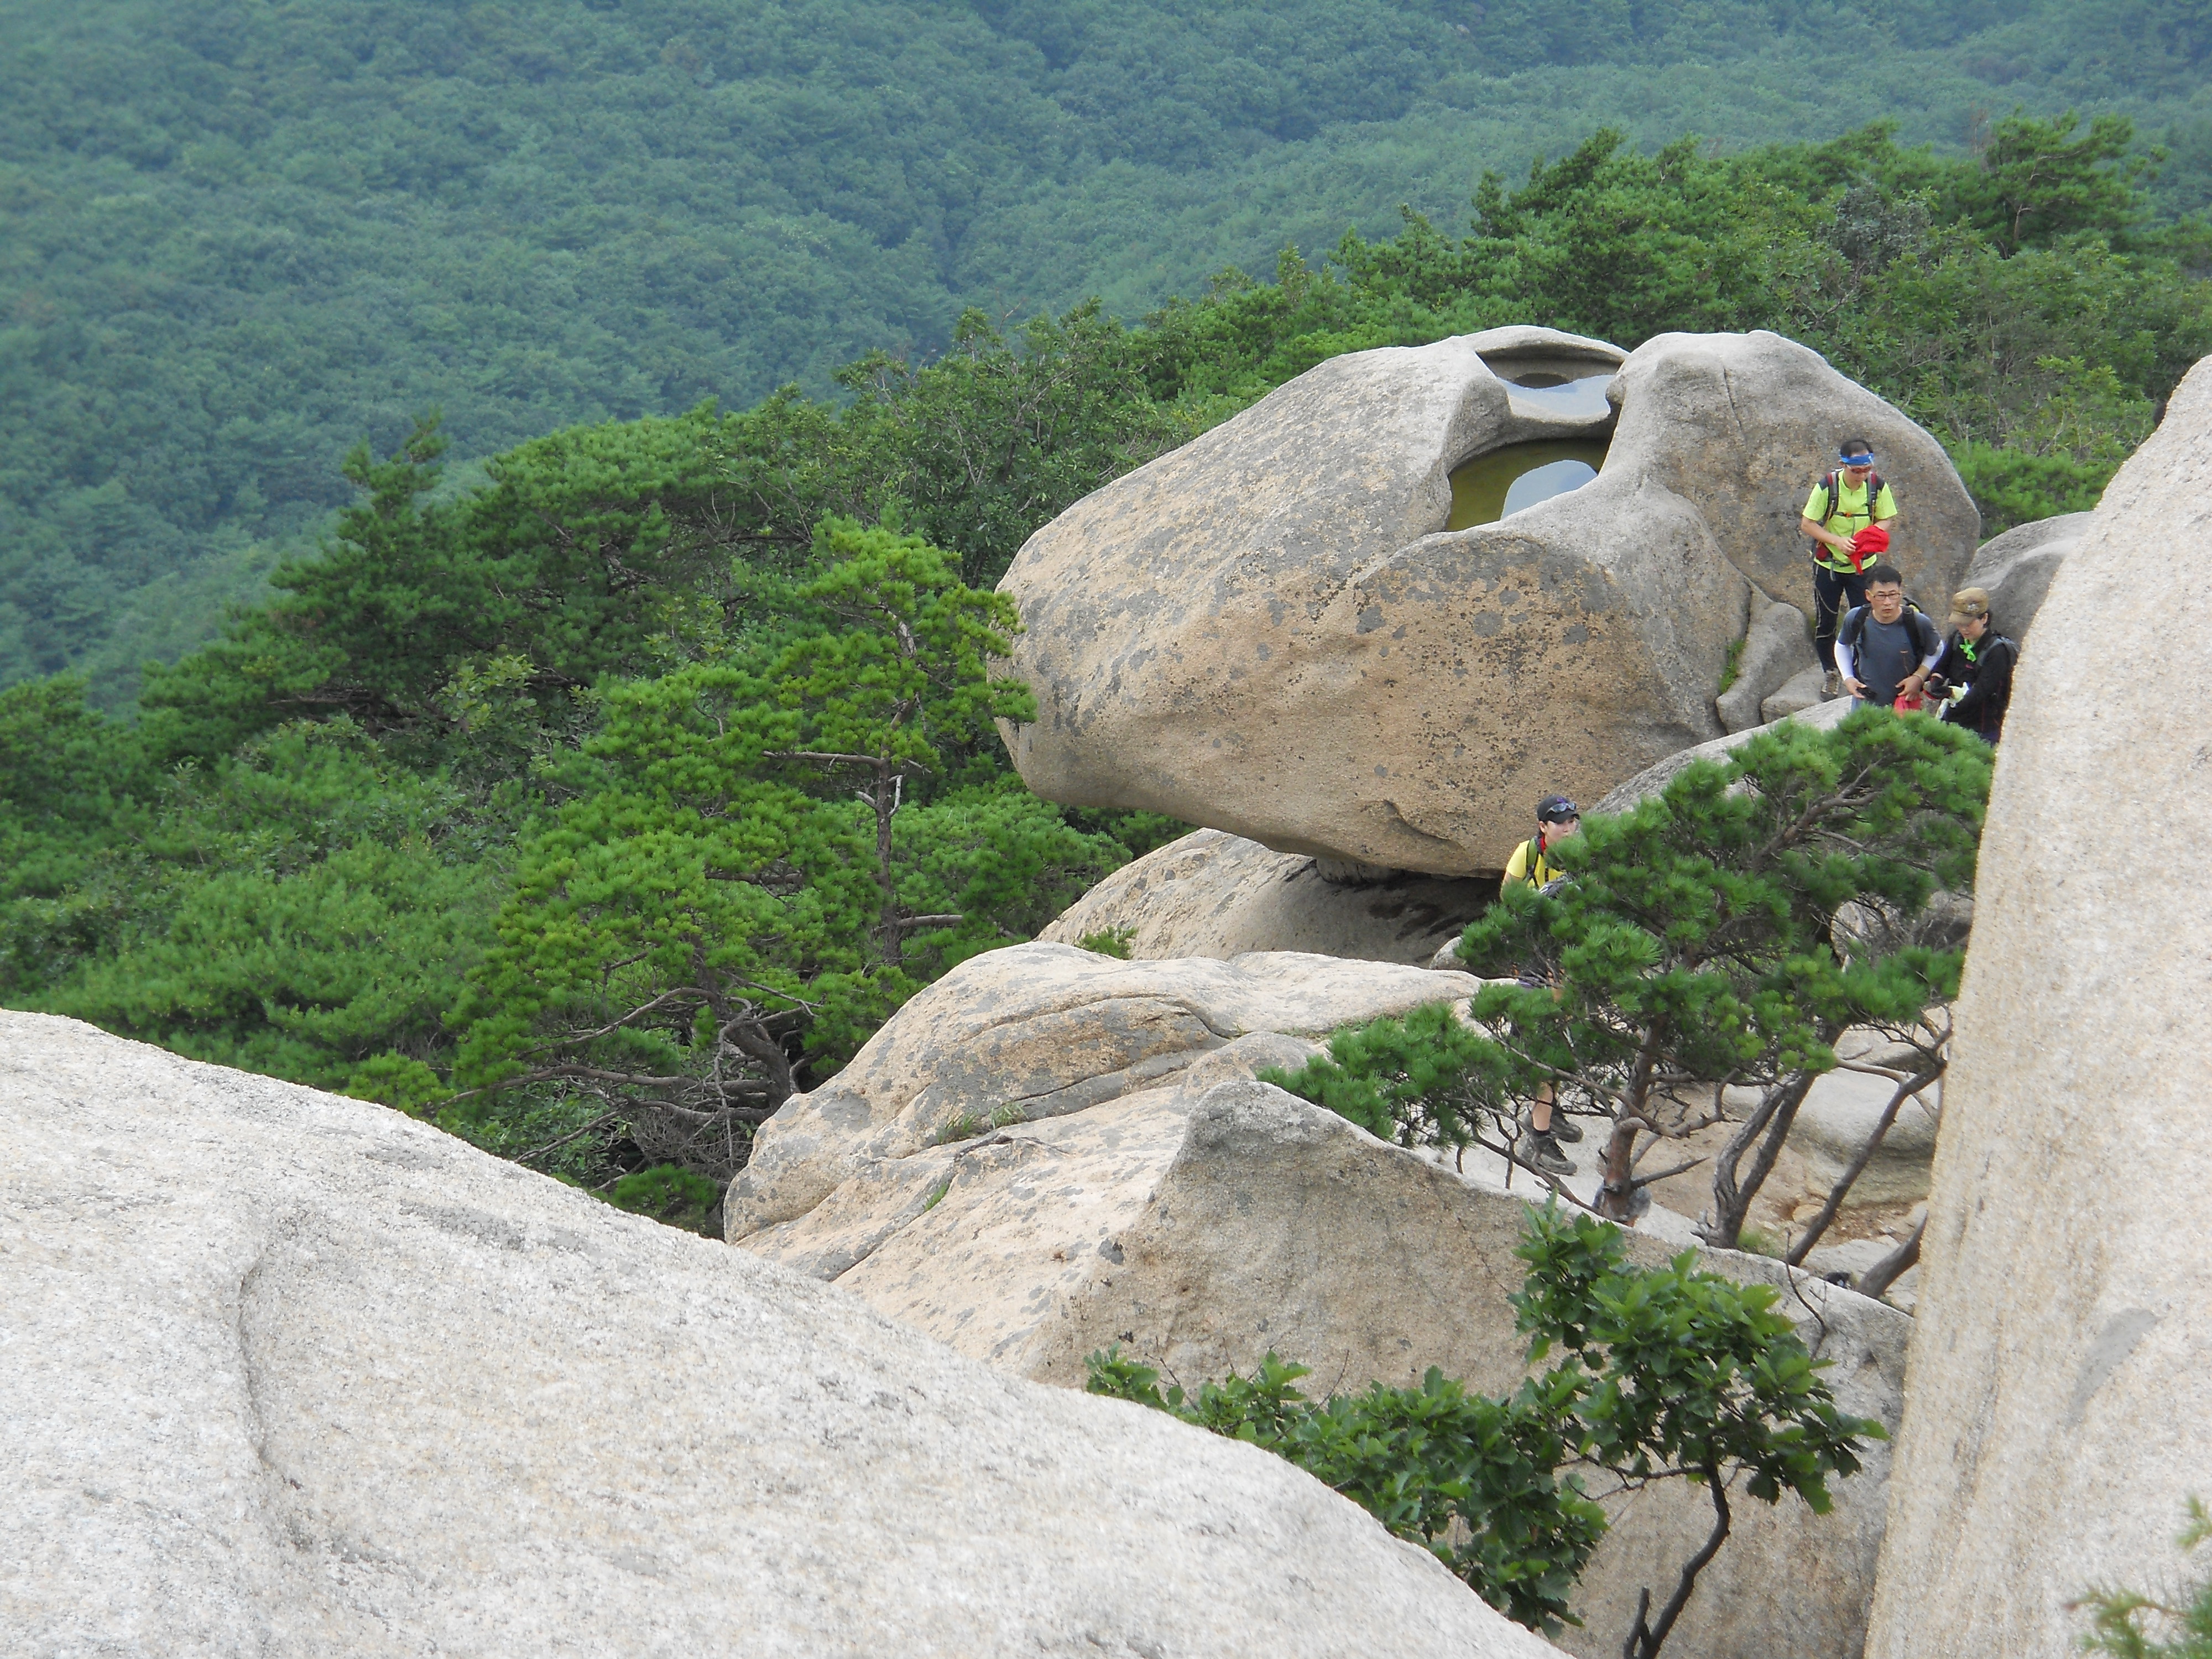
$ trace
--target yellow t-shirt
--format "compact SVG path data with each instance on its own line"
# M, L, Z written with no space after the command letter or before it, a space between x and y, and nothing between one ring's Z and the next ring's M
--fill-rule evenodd
M1808 496L1802 516L1847 538L1873 523L1895 517L1899 510L1887 482L1884 481L1869 512L1865 485L1855 488L1838 475L1836 512L1823 518L1828 499L1825 483L1816 482ZM1850 560L1822 544L1816 550L1816 561L1842 572L1852 569Z
M1540 888L1562 873L1550 864L1542 851L1534 851L1535 872L1532 878L1528 868L1529 860L1537 842L1533 839L1519 844L1510 859L1504 872L1504 886L1524 881Z

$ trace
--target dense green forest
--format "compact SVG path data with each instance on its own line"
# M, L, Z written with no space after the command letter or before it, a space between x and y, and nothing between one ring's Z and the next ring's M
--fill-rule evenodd
M1088 884L1177 829L1150 816L1066 811L1031 797L1009 769L991 723L1028 705L988 667L1014 617L992 588L1026 534L1069 503L1334 354L1535 317L1631 343L1666 330L1771 326L1809 341L1942 433L1996 524L2088 504L2212 333L2202 227L2157 216L2125 121L2002 119L1968 158L1900 147L1884 128L1716 158L1687 139L1647 155L1607 131L1515 183L1486 176L1464 236L1411 217L1394 238L1346 237L1317 264L1285 254L1270 283L1231 277L1129 328L1091 304L1005 334L973 312L926 365L880 351L841 369L834 398L784 391L750 406L568 427L507 449L459 483L441 475L446 435L424 418L382 453L358 446L341 474L352 498L321 550L278 565L269 600L147 682L127 717L90 707L81 676L30 681L0 694L0 1001L77 1016L190 1054L389 1102L643 1208L700 1219L744 1153L751 1124L833 1069L908 994L962 958L1033 933Z
M1383 238L1406 202L1455 241L1484 168L1519 175L1610 121L1643 152L1695 131L1714 159L1893 118L1900 140L1966 158L2008 110L2124 114L2171 153L2145 199L2148 222L2197 209L2212 194L2212 114L2203 82L2212 23L2202 0L1868 0L1856 8L1737 0L1297 0L1263 9L1178 3L944 4L805 0L737 9L688 0L268 3L268 0L0 0L0 684L77 666L101 707L128 708L141 659L190 649L349 499L337 462L361 437L387 453L435 406L471 481L481 459L570 424L750 406L785 382L831 396L840 367L876 349L916 363L946 348L969 306L1003 323L1101 298L1108 315L1134 320L1231 265L1265 273L1287 243L1318 268L1346 226ZM1477 283L1534 321L1579 321L1632 344L1644 319L1590 298L1601 284L1564 241L1552 255L1565 288ZM1763 311L1734 286L1685 316L1793 318L1817 334L1838 314L1815 303ZM1961 443L2008 433L1937 399L1917 405ZM1872 365L1909 393L1933 383L1910 340ZM1481 309L1437 300L1443 269L1410 300L1433 322ZM2133 267L2093 283L2099 306L2143 279ZM2110 401L2091 355L2071 396ZM1176 404L1174 369L1146 385L1148 402ZM2138 393L2157 376L2129 356L2119 379ZM1948 292L1912 301L1929 330ZM1355 263L1334 273L1357 292L1374 289Z

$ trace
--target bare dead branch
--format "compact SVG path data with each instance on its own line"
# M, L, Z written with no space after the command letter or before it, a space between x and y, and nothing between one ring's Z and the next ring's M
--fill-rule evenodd
M1859 1278L1851 1287L1862 1294L1875 1297L1882 1297L1900 1276L1918 1262L1927 1223L1925 1215L1907 1240L1888 1256Z
M1944 1063L1939 1060L1935 1066L1899 1082L1864 1146L1826 1198L1822 1208L1784 1259L1790 1267L1798 1266L1830 1225L1855 1182L1870 1163L1905 1102L1943 1075Z
M530 1152L509 1160L520 1164L526 1164L602 1127L623 1115L623 1109L617 1109L604 1114L576 1129Z

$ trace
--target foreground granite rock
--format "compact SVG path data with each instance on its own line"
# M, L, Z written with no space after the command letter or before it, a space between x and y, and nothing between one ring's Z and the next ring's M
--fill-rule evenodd
M1557 790L1587 801L1673 752L1722 734L1713 701L1729 647L1746 634L1753 583L1771 601L1803 604L1812 578L1796 521L1807 492L1845 435L1870 435L1909 509L1915 580L1949 582L1972 554L1974 509L1934 440L1806 349L1775 336L1662 336L1622 361L1606 410L1577 429L1612 444L1595 481L1492 523L1448 532L1452 471L1474 457L1564 428L1538 424L1498 372L1533 347L1521 329L1344 356L1320 365L1222 426L1077 503L1029 540L1002 583L1024 620L1011 665L1038 697L1037 720L1006 732L1014 762L1038 793L1073 804L1156 809L1287 852L1390 870L1463 878L1500 869L1540 796ZM1620 355L1601 343L1553 336L1553 349L1608 367Z
M726 1247L629 1217L386 1109L185 1060L61 1019L0 1012L0 1294L5 1297L7 1502L0 1509L0 1647L22 1655L269 1656L799 1654L827 1656L1389 1654L1528 1657L1552 1651L1351 1505L1279 1460L1144 1412L995 1374L825 1286Z
M1498 875L1455 878L1392 873L1371 881L1329 880L1312 857L1273 852L1256 842L1212 830L1200 830L1154 851L1101 881L1039 935L1044 941L1074 945L1091 934L1123 931L1133 958L1231 957L1260 951L1308 953L1424 965L1498 896Z
M1959 1034L1934 1169L1898 1484L1869 1644L1869 1659L2056 1659L2077 1651L2084 1621L2065 1606L2090 1585L2170 1586L2185 1566L2170 1543L2212 1459L2212 1253L2194 1196L2212 1182L2212 1141L2205 1135L2204 1055L2212 1046L2212 746L2188 714L2212 699L2212 605L2201 568L2212 537L2212 367L2200 362L2173 395L2162 426L2122 468L2051 586L2045 610L2067 620L2024 652L1981 844L1974 938L1957 1012ZM2112 675L2110 641L2199 641L2164 656L2157 675ZM2132 825L2124 863L2110 858L2113 824Z
M1510 1390L1523 1374L1525 1349L1507 1298L1523 1278L1516 1256L1528 1195L1486 1188L1250 1077L1262 1066L1295 1067L1317 1046L1307 1036L1248 1030L1143 1086L1127 1086L1119 1047L1070 1041L1065 986L1040 993L1059 1047L1115 1071L1055 1085L1064 1096L1091 1082L1100 1097L1082 1109L944 1144L848 1159L838 1185L800 1213L747 1229L753 1210L732 1204L732 1237L746 1249L836 1281L878 1309L1008 1371L1077 1388L1086 1354L1117 1343L1189 1382L1254 1366L1269 1349L1312 1365L1323 1389L1416 1382L1431 1364L1492 1393ZM1887 1447L1875 1446L1863 1474L1838 1488L1836 1512L1817 1518L1799 1502L1739 1504L1737 1529L1668 1646L1687 1659L1844 1659L1857 1653L1883 1521ZM1587 1625L1559 1638L1569 1652L1615 1654L1641 1587L1668 1583L1711 1524L1703 1497L1676 1484L1612 1499L1616 1525L1584 1578L1577 1605ZM1845 1409L1895 1422L1909 1321L1895 1311L1802 1275L1783 1304L1824 1358ZM974 963L939 984L947 1006L927 1012L939 1061L974 1109L1026 1097L1027 1045L1013 1049L997 1087L963 1057L970 1029L1021 1030L1023 988L1057 970L1051 946L1003 951L985 995L970 999L958 981ZM1182 977L1211 986L1222 963L1119 963L1158 1000ZM1761 1282L1790 1283L1778 1263L1711 1253L1719 1270ZM1475 981L1398 969L1388 982L1464 995ZM900 1065L869 1066L861 1081L890 1072L916 1094L918 1045L897 1042ZM1127 982L1096 1003L1100 1024L1120 1023ZM1300 957L1246 957L1226 966L1254 976ZM1647 1262L1666 1259L1673 1248L1638 1235L1632 1246ZM851 1135L866 1142L871 1120L853 1110ZM977 1013L954 1019L951 1006L973 1000Z

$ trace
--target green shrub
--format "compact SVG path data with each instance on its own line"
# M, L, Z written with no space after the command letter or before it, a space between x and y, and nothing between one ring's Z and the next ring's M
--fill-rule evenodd
M1269 1353L1256 1375L1161 1392L1157 1372L1115 1350L1089 1356L1090 1391L1131 1400L1278 1453L1365 1508L1396 1535L1425 1544L1490 1603L1533 1629L1569 1622L1571 1588L1605 1528L1603 1514L1586 1494L1581 1468L1602 1473L1620 1490L1678 1478L1707 1489L1717 1516L1706 1542L1684 1565L1655 1624L1646 1590L1624 1650L1626 1659L1652 1659L1731 1529L1730 1487L1771 1504L1794 1491L1818 1514L1830 1510L1827 1477L1856 1473L1861 1440L1887 1437L1881 1424L1842 1414L1788 1318L1774 1310L1774 1287L1741 1285L1696 1267L1693 1252L1653 1270L1631 1267L1620 1231L1583 1214L1570 1218L1553 1206L1531 1215L1518 1255L1530 1269L1513 1303L1534 1363L1558 1347L1565 1358L1503 1400L1474 1395L1431 1367L1419 1389L1372 1384L1364 1394L1310 1402L1291 1386L1308 1371Z
M1089 1356L1089 1391L1144 1403L1229 1437L1243 1439L1286 1458L1367 1510L1395 1535L1424 1544L1486 1601L1532 1629L1575 1621L1567 1604L1574 1583L1606 1527L1602 1510L1584 1494L1578 1477L1555 1474L1571 1456L1571 1419L1534 1380L1505 1401L1473 1395L1431 1366L1419 1388L1393 1388L1376 1382L1364 1394L1310 1401L1291 1385L1309 1370L1268 1353L1255 1376L1203 1383L1194 1397L1175 1387L1161 1393L1157 1372L1115 1350Z
M690 1231L707 1232L708 1219L718 1205L723 1190L720 1183L675 1164L665 1164L643 1169L614 1181L605 1195L617 1207Z
M1079 940L1079 948L1110 957L1125 960L1129 959L1132 942L1136 930L1133 925L1086 933Z

